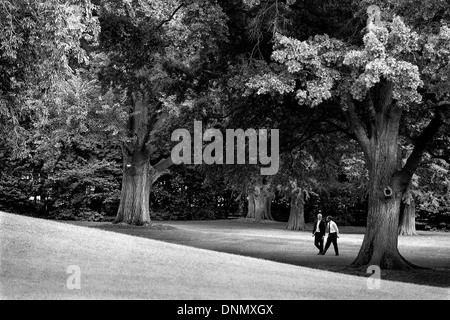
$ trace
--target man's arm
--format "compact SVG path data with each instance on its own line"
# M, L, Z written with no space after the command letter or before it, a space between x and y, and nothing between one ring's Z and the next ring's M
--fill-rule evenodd
M316 221L313 225L312 235L313 234L314 236L316 228L316 223L317 223Z

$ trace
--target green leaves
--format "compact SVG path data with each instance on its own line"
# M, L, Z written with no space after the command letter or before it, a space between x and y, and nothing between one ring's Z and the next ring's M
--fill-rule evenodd
M295 90L296 97L300 104L307 104L312 106L316 106L332 97L334 84L341 76L333 67L340 63L343 43L335 39L331 39L327 36L317 36L307 41L301 41L280 35L277 35L275 49L272 55L272 59L287 68L277 73L264 71L264 75L258 75L251 78L247 85L249 88L258 89L257 94L264 94L272 91L282 94L289 93ZM276 70L275 65L271 68Z
M27 138L26 130L36 122L44 121L49 112L44 102L55 90L59 83L71 75L75 66L87 63L88 59L85 51L81 46L81 42L94 43L99 30L96 19L92 15L93 6L87 1L73 1L69 4L58 0L42 1L22 0L20 1L2 1L0 11L0 115L4 115L0 120L3 127L10 133L9 142L19 148ZM17 153L23 153L16 148Z
M438 100L445 100L450 98L450 93L448 89L450 86L450 28L447 26L442 26L440 29L438 34L434 35L430 35L425 38L423 66L423 73L426 80L426 84L427 90L436 95Z
M257 89L257 94L264 94L270 92L276 92L280 94L284 94L292 92L295 86L295 82L292 78L285 74L285 77L279 75L271 74L267 74L256 76L249 81L247 85L248 87L253 89Z
M420 77L419 67L413 63L403 60L411 52L418 50L418 35L405 25L399 17L395 17L392 23L386 23L381 26L368 26L368 32L364 37L364 47L359 50L352 50L345 55L343 64L350 67L357 68L350 79L350 92L355 99L359 100L363 100L369 91L377 84L383 80L393 84L393 97L397 102L399 106L407 106L413 103L419 103L422 99L417 89L424 85Z
M85 62L86 57L85 53L80 46L80 38L90 42L94 41L99 31L96 19L92 15L91 11L93 7L89 2L84 1L70 5L57 0L45 1L46 2L25 0L11 3L7 1L2 2L2 7L0 11L0 29L4 32L0 32L0 56L11 62L16 62L16 66L23 70L28 67L43 75L50 73L54 74L63 70L67 71L69 67L67 63L69 56Z
M423 210L436 213L440 212L444 213L450 211L450 166L447 162L437 159L429 159L425 165L418 170L417 182L413 187L412 194L416 196L419 200L420 205L419 207Z
M350 91L353 97L358 100L363 100L371 88L372 88L383 79L384 79L393 84L393 98L397 101L399 106L407 106L412 103L418 103L421 101L421 97L417 90L423 83L420 76L418 67L408 62L403 61L399 61L391 57L384 59L376 59L367 63L363 72L356 77L351 86Z
M421 97L418 89L424 85L421 75L420 64L417 63L417 53L421 48L418 34L407 27L401 18L395 16L392 22L386 22L377 25L369 24L363 39L363 45L357 49L336 39L332 39L327 36L317 36L304 41L278 35L272 56L273 60L286 68L278 73L269 73L264 69L260 70L265 74L255 76L247 83L248 87L257 90L257 94L263 94L273 91L283 94L296 90L296 97L300 104L315 106L334 97L345 96L349 91L356 100L363 100L371 89L383 80L393 84L393 97L397 102L399 106L408 106L414 103L421 103ZM446 29L442 29L440 35L431 39L428 45L428 56L435 59L438 44L447 40ZM440 50L440 54L445 54L445 50Z

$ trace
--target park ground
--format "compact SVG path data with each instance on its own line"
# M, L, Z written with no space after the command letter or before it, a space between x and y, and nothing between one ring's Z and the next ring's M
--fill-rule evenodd
M153 228L142 228L125 225L114 225L105 222L101 223L81 221L71 223L136 236L199 248L264 259L272 261L307 267L367 277L367 270L357 270L348 267L357 256L363 240L365 227L340 226L339 251L339 257L335 257L332 245L325 256L319 256L313 243L312 232L312 224L306 224L306 231L300 231L286 230L286 223L268 221L261 223L246 219L229 219L227 220L181 221L158 221L153 223ZM416 265L427 269L410 271L382 271L383 279L450 288L450 233L442 232L419 231L417 236L411 236L399 237L399 250L406 259Z
M364 228L341 227L340 256L335 257L332 249L324 256L318 256L314 246L311 231L294 231L285 229L285 224L276 222L256 223L242 219L207 221L177 221L157 222L146 228L88 222L72 222L64 223L8 214L0 212L0 298L5 299L236 299L450 299L450 233L430 232L421 232L415 237L399 237L399 251L410 261L427 269L403 272L395 271L382 271L380 289L369 289L367 275L364 270L353 270L347 267L356 256L363 238ZM74 265L79 266L81 273L81 289L69 290L67 286L67 268Z

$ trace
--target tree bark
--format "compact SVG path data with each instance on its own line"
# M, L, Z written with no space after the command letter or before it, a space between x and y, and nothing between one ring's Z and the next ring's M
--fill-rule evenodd
M305 231L304 204L305 204L303 191L299 192L291 196L289 221L288 219L287 229Z
M265 217L267 217L267 219L272 221L274 220L272 215L271 213L271 209L272 201L274 198L274 193L268 191L265 197Z
M255 206L254 215L255 220L258 221L264 220L265 216L266 208L265 197L265 193L262 187L260 186L255 186L254 195Z
M113 223L125 223L133 225L142 226L151 224L149 203L150 201L150 192L153 185L159 178L167 172L167 170L173 163L170 157L163 159L153 166L151 166L149 156L144 152L137 152L130 156L124 156L123 178L122 181L121 199L117 215Z
M264 190L264 185L260 184L256 184L248 189L248 210L246 218L251 219L255 219L256 221L267 220L273 220L270 209L271 209L271 197L269 193Z
M116 218L113 223L125 223L133 225L142 226L150 224L150 214L149 201L151 186L164 172L172 163L171 160L166 159L157 164L153 168L150 164L150 158L153 151L152 145L156 138L155 136L158 131L164 124L168 117L168 113L158 113L159 103L150 103L150 97L145 93L132 93L132 103L133 109L129 116L127 124L128 136L128 141L122 145L123 155L123 173L121 195L120 203Z
M416 226L416 220L415 201L416 200L412 199L408 202L403 201L400 216L400 221L399 223L398 234L402 236L413 235L417 235Z
M372 265L376 265L383 269L409 269L413 267L410 263L405 260L400 254L398 250L398 222L401 199L399 196L394 196L390 199L386 199L378 193L379 188L371 188L369 195L369 208L366 233L364 237L363 243L356 259L352 265L356 267Z
M142 152L136 152L128 157L124 157L123 176L122 182L121 197L120 203L117 215L113 223L125 223L133 225L142 226L150 224L151 220L150 219L149 198L152 181L150 174L150 165L149 156Z
M349 107L349 118L358 140L365 154L369 171L369 205L366 231L363 242L357 257L352 265L356 267L376 265L383 269L410 269L414 267L402 257L398 250L398 229L400 208L402 195L406 188L405 179L401 179L398 169L398 145L399 127L401 115L401 109L393 103L384 95L389 94L389 90L380 96L376 106L372 100L364 106L370 111L371 116L370 120L364 123L357 114L354 103L350 100Z
M413 175L419 164L428 142L432 139L444 122L439 109L428 125L416 139L414 149L401 170L398 169L398 143L401 108L396 105L389 96L392 96L392 89L386 84L377 88L375 95L378 100L374 102L370 101L364 106L369 114L369 119L361 120L356 111L355 104L350 97L348 105L347 118L365 155L369 171L369 206L366 231L362 245L358 255L352 265L356 267L376 265L383 269L407 269L418 268L404 259L398 251L398 230L402 195L407 189Z
M246 218L254 219L255 217L255 199L253 190L249 189L247 193L248 193L248 197L247 198L248 200L248 204L247 209L248 207Z

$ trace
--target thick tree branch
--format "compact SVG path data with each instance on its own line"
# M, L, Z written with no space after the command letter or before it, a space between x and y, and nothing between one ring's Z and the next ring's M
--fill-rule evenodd
M142 147L144 148L149 144L151 140L151 136L152 132L158 129L159 125L158 124L158 128L155 128L159 121L161 116L158 112L163 104L159 102L148 107L149 111L148 111L150 115L146 125L146 129L143 141Z
M156 164L152 166L156 171L163 171L167 169L173 164L171 156L168 157L163 159L162 159Z
M167 112L162 112L161 114L160 112L158 119L154 125L152 131L156 131L161 129L164 125L169 117L169 113Z
M374 106L380 115L385 115L389 114L389 109L391 105L393 100L392 95L393 97L393 83L385 80L382 80L376 87L376 91L377 101L378 106Z
M409 156L405 165L401 171L401 175L403 183L409 182L418 166L426 149L427 144L435 135L439 131L440 127L444 124L441 114L437 112L434 117L423 131L416 140L416 142L413 151L410 156Z
M152 153L157 149L155 148L154 143L159 140L158 139L156 135L166 122L166 121L169 117L169 113L165 112L164 112L160 114L156 122L152 127L144 147L151 153Z
M362 148L364 153L366 154L367 159L371 159L370 152L370 141L366 131L362 122L356 112L355 105L352 98L349 93L347 96L347 102L348 110L344 113L350 126L353 130L357 140Z
M372 98L373 97L368 97L366 103L366 105L368 109L370 116L370 122L371 120L373 124L374 122L375 124L377 116L375 107L374 102Z
M168 157L161 160L156 164L152 166L151 167L150 172L151 170L151 183L152 185L162 176L171 172L167 169L173 164L171 156Z
M148 123L149 119L148 118L149 113L148 106L149 99L147 94L133 93L132 92L133 112L131 118L131 125L129 129L131 130L133 134L136 139L137 146L143 147L146 142L146 135Z

